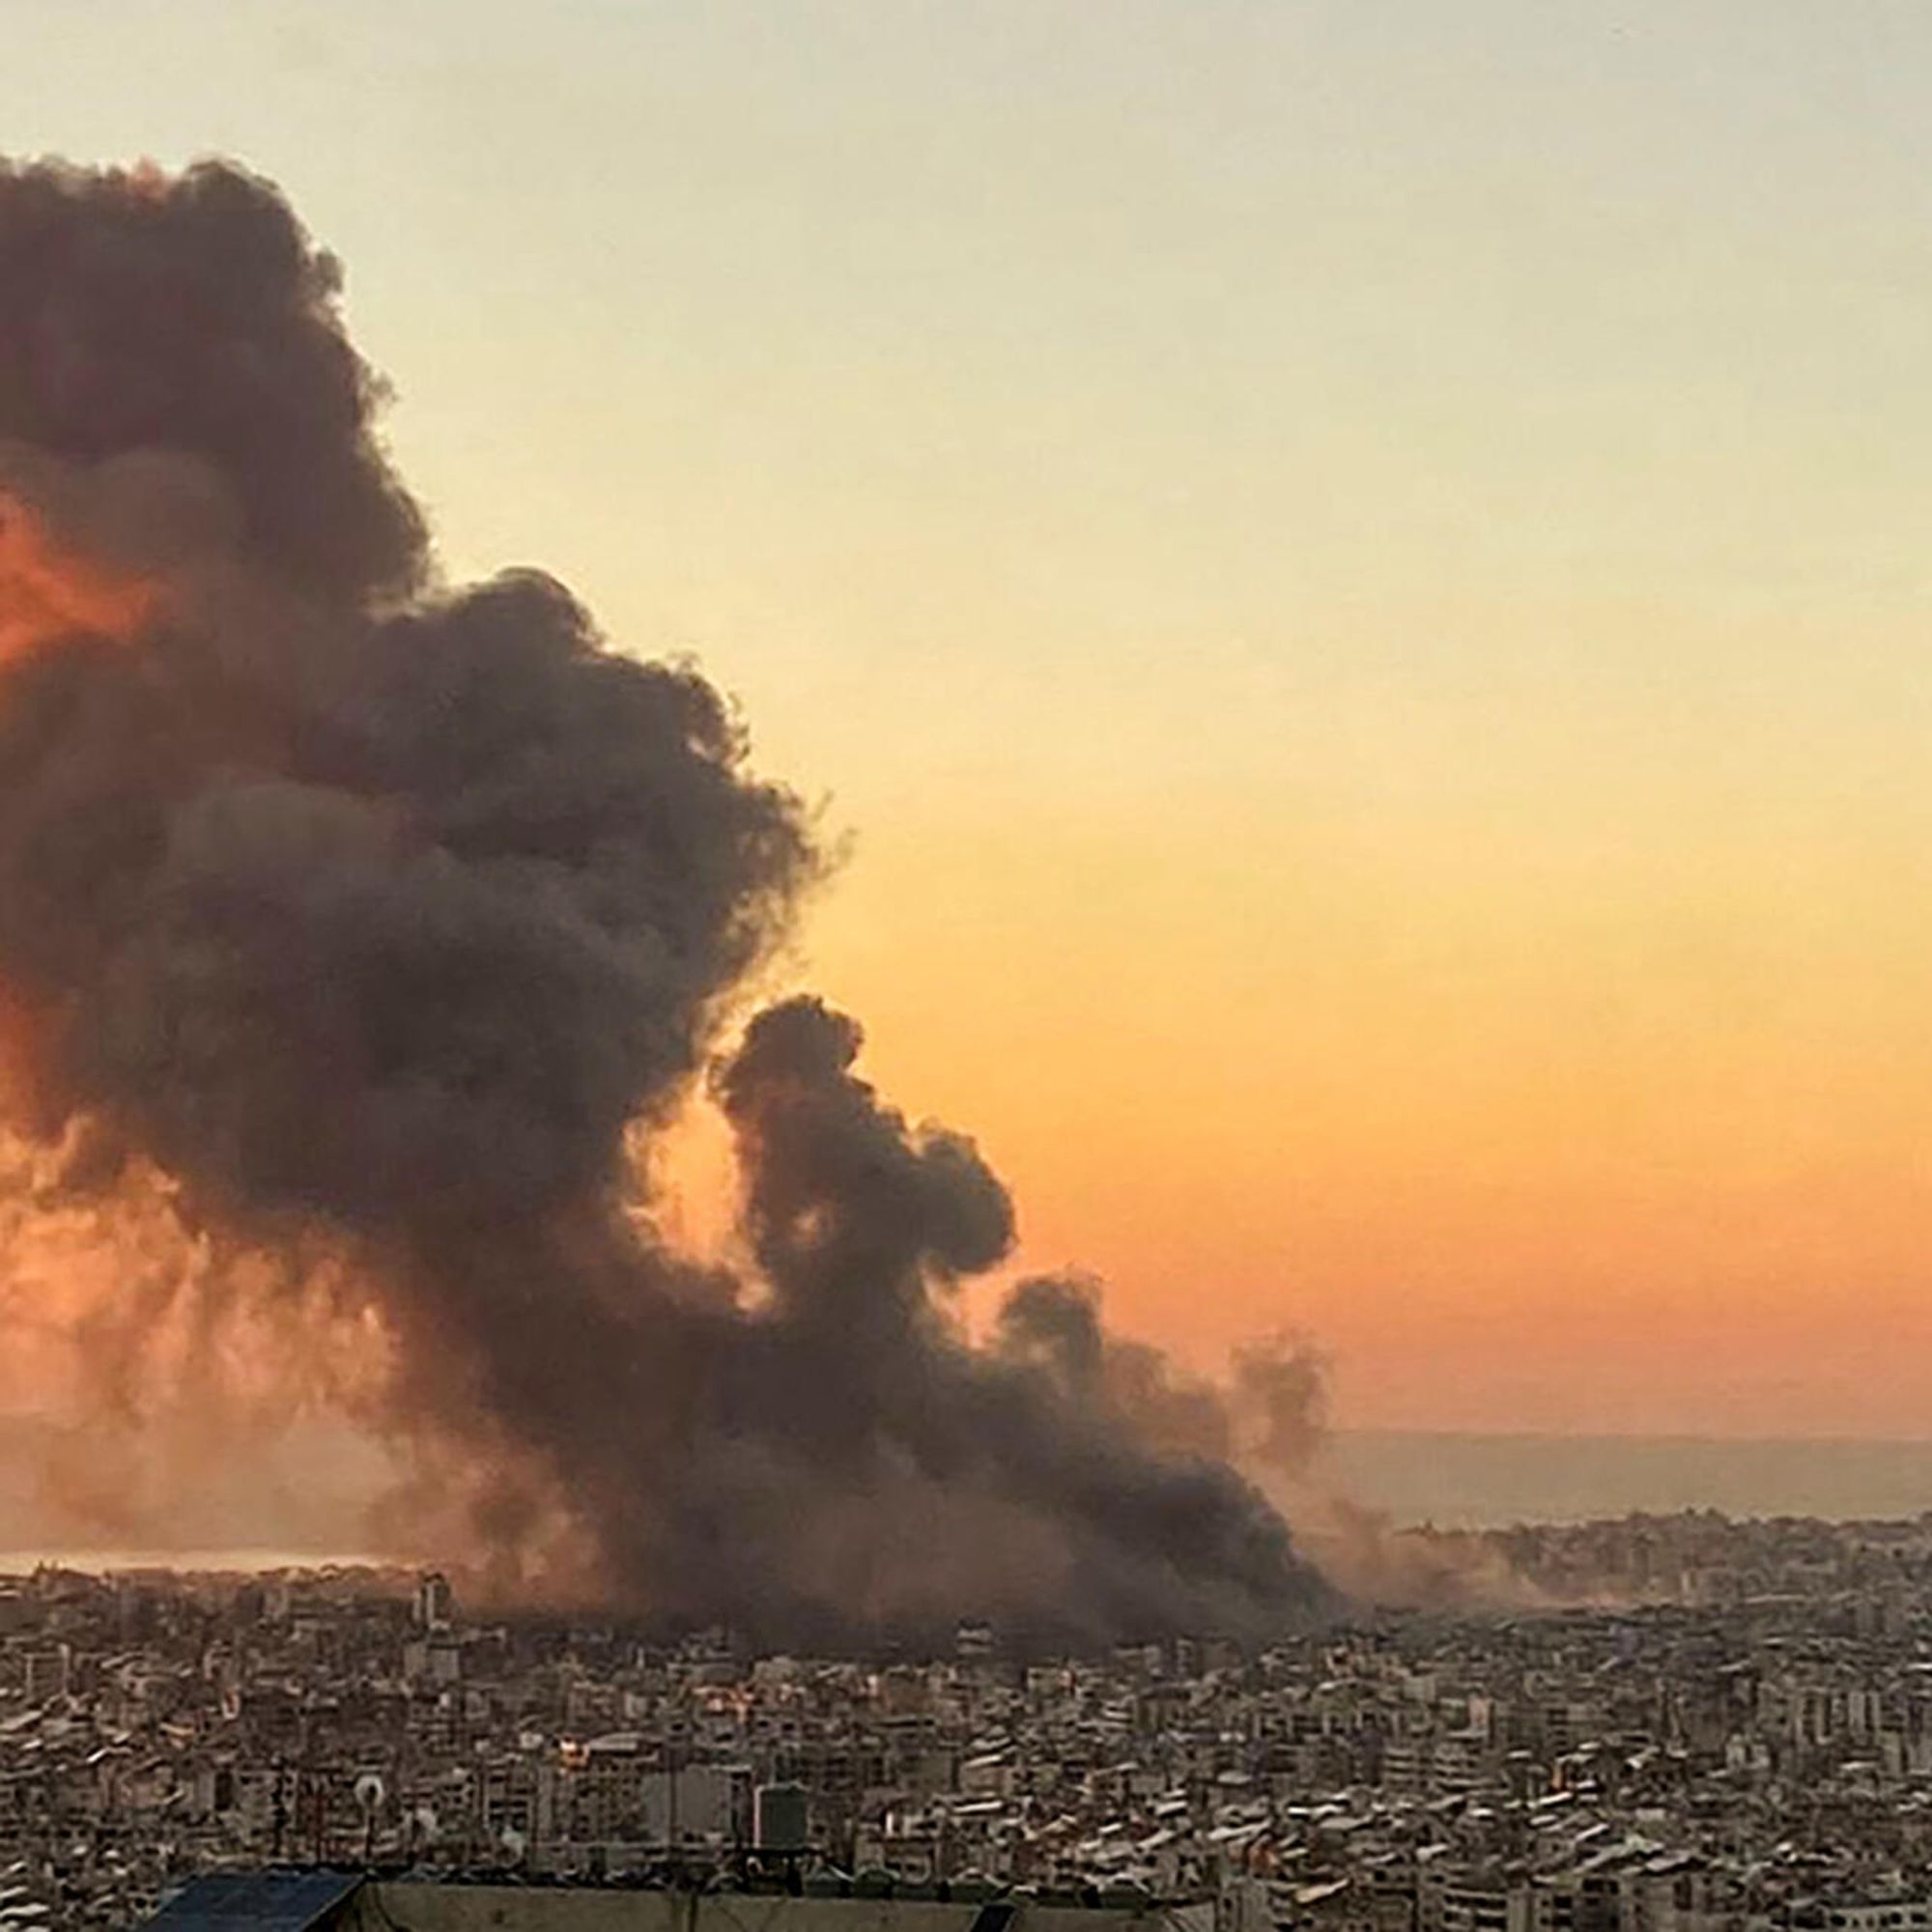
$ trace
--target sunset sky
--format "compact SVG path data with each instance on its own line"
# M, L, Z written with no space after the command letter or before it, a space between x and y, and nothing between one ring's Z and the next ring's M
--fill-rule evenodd
M1205 1365L1256 1329L1305 1329L1333 1354L1337 1416L1357 1426L1932 1435L1932 13L1917 0L7 0L0 145L94 160L232 153L277 180L346 267L356 336L396 385L392 442L458 573L540 561L573 583L628 649L693 653L744 703L761 767L818 798L852 852L786 969L865 1018L871 1074L903 1105L974 1132L1019 1197L1027 1264L1098 1271L1121 1321Z

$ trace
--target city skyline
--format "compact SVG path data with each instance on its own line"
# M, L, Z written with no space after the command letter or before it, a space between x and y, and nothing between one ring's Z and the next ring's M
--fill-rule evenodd
M1291 0L10 0L0 134L0 1928L529 1926L792 1932L1932 1932L1932 759L1931 12L1910 2Z

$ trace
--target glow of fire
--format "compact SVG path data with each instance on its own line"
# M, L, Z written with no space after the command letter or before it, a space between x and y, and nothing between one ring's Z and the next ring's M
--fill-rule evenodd
M154 612L156 586L137 579L122 577L85 559L61 544L33 511L17 499L0 494L0 668L66 636L92 635L126 640L138 634Z

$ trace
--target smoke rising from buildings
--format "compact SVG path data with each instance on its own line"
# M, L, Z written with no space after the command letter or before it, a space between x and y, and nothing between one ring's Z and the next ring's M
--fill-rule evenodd
M1090 1288L1035 1281L1012 1293L987 1347L968 1343L952 1291L1006 1257L1014 1231L1008 1194L967 1139L905 1122L855 1073L859 1028L810 999L769 1008L720 1061L733 1010L823 866L799 801L752 774L734 715L696 671L617 656L565 589L534 571L452 588L371 427L383 389L341 333L335 272L270 185L226 163L174 177L37 165L0 170L0 960L8 1094L46 1170L14 1204L28 1241L61 1216L137 1230L144 1260L87 1308L105 1406L139 1407L111 1367L173 1376L250 1350L267 1411L295 1385L405 1445L420 1480L400 1502L516 1575L785 1642L946 1625L969 1613L1068 1638L1213 1628L1258 1636L1319 1608L1324 1592L1238 1463L1297 1456L1320 1387L1304 1357L1257 1351L1218 1394L1105 1333ZM639 1190L637 1154L705 1072L738 1146L754 1278L741 1281L668 1251Z

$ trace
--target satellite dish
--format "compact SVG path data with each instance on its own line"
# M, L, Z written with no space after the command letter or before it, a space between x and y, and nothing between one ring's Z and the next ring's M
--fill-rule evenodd
M521 1861L525 1854L527 1842L526 1834L514 1827L506 1827L501 1833L499 1841L508 1859L513 1862Z
M375 1811L387 1794L387 1788L373 1771L366 1771L355 1781L355 1802L366 1811Z

